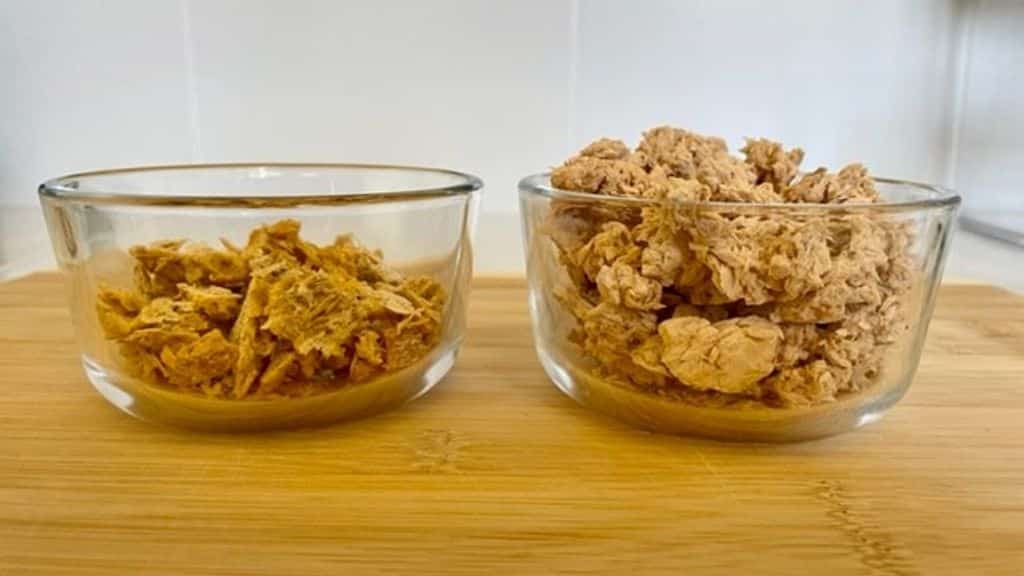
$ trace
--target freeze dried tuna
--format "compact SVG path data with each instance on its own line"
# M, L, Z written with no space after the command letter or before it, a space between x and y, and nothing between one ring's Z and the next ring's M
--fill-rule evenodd
M774 406L805 406L829 402L872 385L881 373L885 351L907 330L906 314L913 277L909 247L912 240L908 225L886 215L814 210L814 204L859 204L880 202L874 181L863 166L854 163L833 174L823 168L800 174L804 151L764 139L748 139L740 157L730 154L723 140L665 126L648 130L633 151L617 140L597 140L551 173L555 187L607 196L651 199L641 207L556 200L542 231L553 239L561 281L554 291L575 323L571 338L598 366L602 377L646 389L675 390L689 401L722 404L722 398L744 398Z
M714 390L725 393L746 394L754 392L758 381L772 373L775 367L777 353L783 332L773 323L756 316L734 318L713 323L700 317L684 316L663 321L657 327L663 343L662 362L675 377L684 385L701 390Z
M284 220L253 230L245 247L238 248L226 243L223 251L175 240L134 247L135 284L132 289L101 287L96 304L99 323L107 338L118 343L125 367L134 375L152 383L217 397L242 398L275 395L305 395L359 381L408 366L427 355L439 341L446 295L440 284L428 277L405 278L384 265L380 253L367 250L349 236L340 236L331 245L319 246L301 239L297 221Z

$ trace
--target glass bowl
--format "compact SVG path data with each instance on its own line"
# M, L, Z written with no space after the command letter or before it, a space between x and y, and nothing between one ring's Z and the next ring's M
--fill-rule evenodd
M546 173L523 178L520 189L532 324L538 357L555 386L582 404L610 416L653 431L740 441L796 441L837 434L876 420L905 394L916 372L950 239L951 225L960 197L940 187L876 178L881 204L749 204L614 197L554 189ZM677 266L667 280L651 281L668 259ZM619 267L615 259L633 249L631 264Z
M55 253L66 279L72 316L85 373L92 384L113 405L144 420L190 428L223 431L312 426L370 414L399 405L426 392L450 371L463 337L472 261L470 238L481 181L474 176L446 170L391 166L328 164L229 164L150 167L67 175L42 184L38 191Z

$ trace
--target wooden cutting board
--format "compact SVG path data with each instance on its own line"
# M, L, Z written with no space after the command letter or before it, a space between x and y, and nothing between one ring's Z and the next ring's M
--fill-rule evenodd
M91 574L541 574L553 572L783 574L1018 574L1024 563L1024 299L987 286L945 286L941 292L920 371L909 395L882 422L840 437L798 445L739 445L647 434L587 412L559 393L546 379L533 353L522 281L479 279L472 297L471 320L463 352L453 373L427 397L378 418L321 429L242 436L204 435L159 428L122 415L91 390L81 371L59 276L44 273L0 286L0 575Z

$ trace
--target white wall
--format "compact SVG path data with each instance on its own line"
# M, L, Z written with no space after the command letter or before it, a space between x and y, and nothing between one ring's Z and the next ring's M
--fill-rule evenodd
M189 161L190 119L180 3L170 1L112 1L0 0L0 153L0 200L18 203L35 203L35 186L45 178L69 171L141 163Z
M545 1L376 0L372 2L302 1L76 0L17 0L0 3L0 68L11 81L0 108L0 141L4 159L0 173L0 194L12 201L32 201L34 186L42 178L67 171L127 164L185 161L298 160L436 164L478 172L500 189L485 202L489 209L512 210L515 178L563 156L568 150L565 125L569 82L569 3Z
M962 83L957 144L956 185L965 197L965 210L990 220L1015 212L1013 226L1024 233L1024 3L1019 0L972 0L965 2Z
M0 0L0 203L34 204L34 186L45 177L76 170L159 162L266 160L355 161L443 165L476 173L487 181L478 247L480 269L490 271L520 269L515 183L521 175L550 167L592 137L610 135L634 140L645 127L670 122L725 136L735 144L745 135L771 136L808 149L808 163L836 165L862 159L879 174L932 181L946 181L951 130L952 65L956 9L954 0L727 0L723 1L483 0L270 1L266 0ZM0 235L10 245L11 224Z
M948 161L952 81L950 62L954 46L954 2L908 0L725 2L718 0L637 2L632 10L625 3L608 0L581 1L576 141L583 142L607 133L632 135L647 126L668 122L723 136L737 146L745 136L767 136L806 148L808 165L837 165L861 160L879 175L943 182Z

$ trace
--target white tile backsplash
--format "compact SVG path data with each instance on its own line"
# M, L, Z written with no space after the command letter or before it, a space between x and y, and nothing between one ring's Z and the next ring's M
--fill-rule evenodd
M702 1L646 0L635 2L588 0L580 4L579 37L579 77L576 92L577 124L574 145L609 133L635 142L642 130L665 122L724 137L735 147L747 136L771 137L807 150L806 166L837 166L861 160L879 175L943 183L948 159L952 81L950 70L955 22L953 2L908 2L885 0L791 0L768 2L756 0Z
M963 84L964 92L960 122L956 186L963 192L966 212L1024 212L1024 92L1024 3L1019 0L971 0L966 7L966 46ZM1010 224L1018 229L1024 229L1024 220L1018 219Z
M0 0L0 203L35 204L35 188L43 179L68 172L117 166L188 161L190 136L183 51L181 5L175 0L39 0Z
M277 159L439 165L476 173L488 184L483 204L486 210L509 211L515 210L515 183L521 175L544 167L569 152L567 117L569 86L569 3L540 0L483 2L467 0L345 2L323 1L285 2L240 0L190 3L203 160Z
M953 79L958 1L819 0L634 0L366 0L0 0L0 206L34 204L37 182L68 171L148 163L261 160L353 161L442 165L476 173L486 180L477 254L480 271L516 272L522 263L516 218L516 182L522 175L550 167L586 141L606 134L634 141L644 128L667 122L725 136L736 146L747 135L770 136L807 149L809 165L865 161L878 174L946 182L953 121ZM1015 85L986 92L964 107L981 115L998 96L1019 93L1022 80L994 61L974 68L971 78L1003 78ZM23 253L26 219L10 216L0 219L0 262ZM997 130L961 128L962 138L984 153L986 139L1020 133L1013 117ZM1009 34L980 40L979 50L1001 54L998 42L1012 42L1015 18L1001 24L997 17L992 26ZM1013 0L963 0L989 10ZM962 170L971 188L995 186Z

